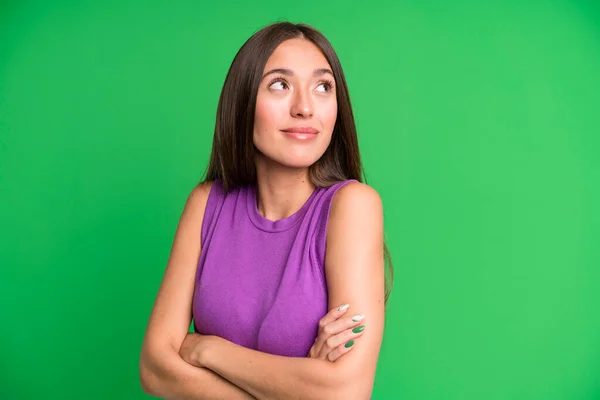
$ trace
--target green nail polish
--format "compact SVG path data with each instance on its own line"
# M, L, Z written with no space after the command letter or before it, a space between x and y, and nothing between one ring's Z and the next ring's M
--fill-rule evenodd
M366 326L359 326L355 328L351 331L354 333L359 333L363 331L365 327Z
M352 340L350 341L345 344L345 348L349 348L354 344L354 340Z

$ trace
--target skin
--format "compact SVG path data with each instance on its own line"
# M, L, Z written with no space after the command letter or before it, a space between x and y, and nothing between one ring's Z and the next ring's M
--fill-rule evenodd
M332 202L328 227L325 267L328 288L330 312L321 320L319 334L307 358L280 357L245 348L218 337L187 333L191 318L191 306L196 265L200 252L200 230L210 184L200 185L192 191L182 214L165 274L149 322L141 354L140 367L141 380L145 391L156 396L167 398L288 399L368 399L371 393L383 331L384 310L383 245L383 215L381 201L377 193L366 185L352 182L340 188ZM282 43L269 58L257 96L254 141L258 154L256 158L258 193L257 203L259 211L268 219L276 220L290 216L302 206L315 188L307 178L308 167L322 156L330 142L337 114L335 86L323 85L323 79L333 81L333 76L322 71L331 68L316 46L302 39L293 39ZM296 140L280 130L293 126L309 126L318 130L317 136L310 140ZM288 74L268 74L272 69L288 69ZM369 326L359 333L351 332L357 326ZM362 321L352 321L352 316L363 314ZM355 346L345 347L351 339L357 340ZM349 304L339 311L339 305Z
M258 90L253 139L259 154L256 158L258 191L258 209L267 219L276 220L288 217L301 207L313 191L314 187L307 178L307 169L321 157L330 143L337 116L337 101L334 87L329 89L323 80L334 81L333 75L326 73L313 76L315 70L331 70L329 64L317 47L305 40L293 39L284 42L273 52L264 69L264 77ZM291 139L280 131L286 127L309 126L320 131L314 140L303 141ZM289 69L292 75L268 72L276 69Z

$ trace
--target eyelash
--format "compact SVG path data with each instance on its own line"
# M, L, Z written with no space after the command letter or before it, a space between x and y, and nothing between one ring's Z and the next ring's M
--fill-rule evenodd
M323 83L326 87L326 91L329 92L334 88L334 84L332 80L326 79L325 79L321 81L320 80L319 85L323 85ZM270 81L268 85L268 87L277 82L282 82L286 85L288 85L287 81L283 78L281 77L277 77Z

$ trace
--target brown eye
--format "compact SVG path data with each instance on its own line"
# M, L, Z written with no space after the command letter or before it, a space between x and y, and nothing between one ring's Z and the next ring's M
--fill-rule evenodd
M322 86L323 88L324 86L324 90L318 90L321 92L325 92L323 93L329 92L332 90L333 86L332 82L328 81L323 81L325 82L321 82L317 87L318 88Z
M287 83L280 79L276 79L269 84L269 88L271 88L277 90L285 90L287 87Z

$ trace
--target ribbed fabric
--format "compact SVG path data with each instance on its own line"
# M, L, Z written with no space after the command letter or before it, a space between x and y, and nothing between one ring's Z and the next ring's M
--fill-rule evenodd
M344 181L325 189L317 188L301 208L290 217L273 222L263 217L257 209L255 185L239 187L225 194L219 181L215 181L212 186L206 207L201 235L202 249L197 271L193 301L194 328L196 332L207 335L216 335L245 347L277 355L303 357L307 356L317 334L318 322L327 312L327 290L324 267L327 224L332 199L337 190L350 181Z

